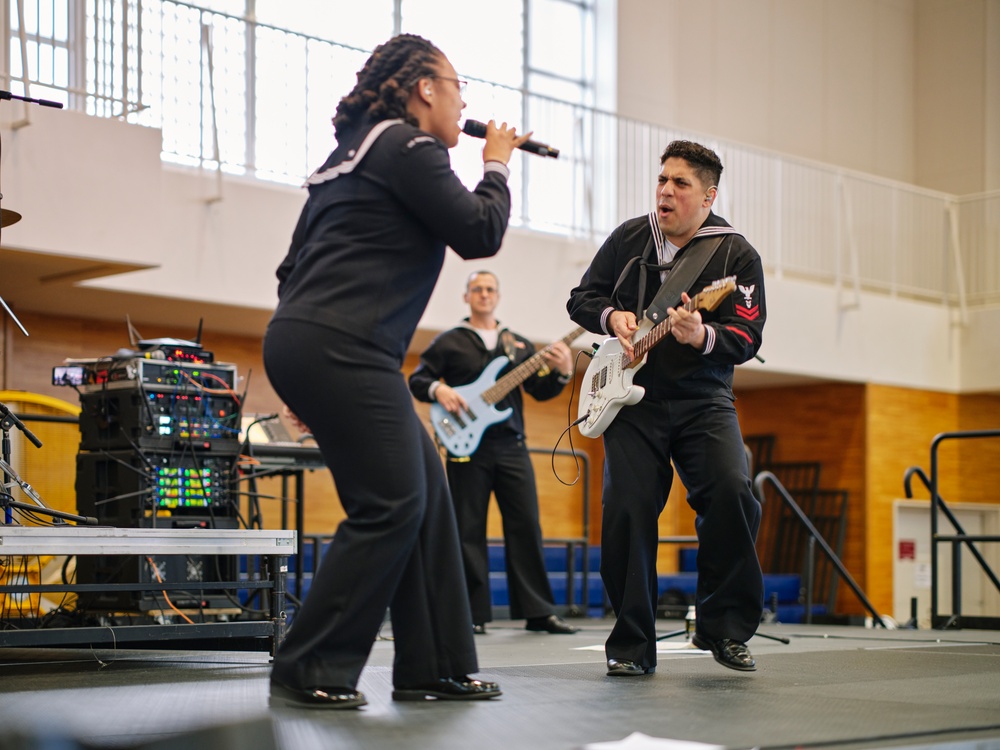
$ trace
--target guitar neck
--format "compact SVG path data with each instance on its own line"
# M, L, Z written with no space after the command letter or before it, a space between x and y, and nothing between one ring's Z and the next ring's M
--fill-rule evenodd
M501 378L491 387L483 391L481 398L488 404L492 405L497 403L518 386L541 369L544 363L544 354L552 349L551 345L537 352ZM578 327L559 341L567 346L584 333L585 329L582 327Z
M625 367L629 368L635 368L641 363L646 353L662 340L672 329L672 319L668 317L648 331L646 335L634 344L634 355L632 359ZM680 306L689 312L695 311L698 307L699 295Z

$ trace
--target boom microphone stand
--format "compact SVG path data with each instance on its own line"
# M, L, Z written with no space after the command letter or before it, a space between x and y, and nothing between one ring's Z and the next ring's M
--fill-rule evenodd
M4 300L2 296L0 296L0 304L11 318L24 334L26 336L30 335ZM2 194L0 194L0 199L2 199Z
M37 99L29 97L17 95L5 90L0 90L0 100L16 100L23 101L27 103L36 103L42 106L61 109L65 106L60 102L42 99Z
M69 520L90 525L97 525L97 519L64 512L48 508L30 485L19 477L10 464L11 458L11 447L10 430L14 427L22 431L27 438L38 448L42 447L41 441L4 404L0 402L0 427L2 434L0 441L0 471L3 481L0 485L0 505L4 510L4 524L13 524L12 508L47 515L55 519L59 523ZM17 100L59 109L63 108L63 103L17 95L7 91L0 90L0 100ZM22 217L16 212L3 209L0 218L0 231L5 226L15 223ZM28 332L1 296L0 305L17 325L24 335L29 336ZM12 488L15 484L33 501L34 505L13 500Z
M5 209L0 209L0 232L2 228L15 223L21 219L21 215L19 213ZM1 295L0 298L0 304L7 313L16 324L26 337L29 335L27 331L7 304ZM0 192L0 202L2 202L3 196ZM1 94L6 92L0 92Z
M23 101L27 103L35 103L47 107L62 109L64 104L55 101L40 99L17 95L5 90L0 90L0 100L16 100ZM10 211L5 209L0 209L2 212L2 220L0 220L0 229L7 226L15 223L22 218L20 214L14 211ZM0 304L21 330L25 336L29 335L27 331L14 314L1 296L0 298ZM4 196L0 192L0 202Z
M3 483L0 487L0 505L4 510L4 524L13 524L12 508L47 515L56 519L58 524L65 520L75 520L78 524L97 525L97 519L64 512L48 508L30 485L19 477L10 464L11 450L10 428L17 427L38 448L42 447L42 443L18 418L6 405L0 402L0 429L2 433L0 440L0 471L3 477ZM11 491L15 484L33 501L34 505L15 501Z

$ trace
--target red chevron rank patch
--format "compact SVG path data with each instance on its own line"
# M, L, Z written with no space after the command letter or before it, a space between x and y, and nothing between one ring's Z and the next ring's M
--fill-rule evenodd
M736 314L740 317L751 321L756 320L759 316L759 305L755 305L750 308L745 308L738 306L735 307Z

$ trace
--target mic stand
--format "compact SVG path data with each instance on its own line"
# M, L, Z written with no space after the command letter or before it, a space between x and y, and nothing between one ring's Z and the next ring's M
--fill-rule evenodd
M9 463L11 446L9 436L9 431L11 427L16 427L23 432L28 439L38 448L42 448L42 443L19 419L7 406L0 402L0 428L4 432L3 437L2 458Z
M7 304L1 295L0 297L0 304L11 318L17 325L24 334L26 336L30 335ZM9 98L2 95L10 93L8 92L0 91L0 99ZM0 202L2 202L3 196L0 192ZM2 225L0 225L0 232L2 232ZM2 148L2 144L0 144L0 148ZM0 238L2 238L2 234L0 234Z
M685 628L679 629L665 633L656 637L656 641L660 641L678 636L683 635L690 641L695 630L696 610L694 605L690 605L685 620ZM782 636L776 636L763 633L757 631L753 637L761 637L780 642L786 645L790 644L790 640Z
M28 332L4 300L2 296L0 296L0 304L25 336L29 336ZM2 195L0 195L0 199L2 199Z
M5 90L0 90L0 100L16 100L23 101L27 103L35 103L47 107L62 109L64 105L60 102L17 95Z
M11 457L11 448L10 429L17 426L36 447L42 447L42 443L18 418L6 405L0 402L0 429L2 433L0 440L0 471L3 477L3 483L0 487L0 505L4 510L4 523L9 525L13 523L12 509L18 509L47 515L56 519L58 523L62 523L63 519L75 521L79 524L97 525L97 519L64 512L48 508L30 485L20 478L9 462ZM11 490L15 484L36 504L22 503L14 500Z
M656 641L660 641L682 635L684 635L690 638L691 630L687 627L683 629L679 629L665 633L656 637ZM758 637L765 638L782 643L786 645L790 644L790 640L786 637L767 634L757 631L753 637Z
M0 90L0 100L17 100L29 103L34 103L46 107L62 109L64 105L60 102L17 95L5 90ZM0 303L6 311L18 326L25 336L29 335L27 331L10 309L4 300L0 296ZM2 194L0 194L0 201L2 201ZM24 425L21 425L22 430Z

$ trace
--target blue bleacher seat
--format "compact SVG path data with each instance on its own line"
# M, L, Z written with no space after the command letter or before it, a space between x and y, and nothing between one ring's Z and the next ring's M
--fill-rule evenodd
M696 546L688 548L680 548L678 552L679 572L696 572L697 568L696 566L697 550Z
M791 574L765 574L765 605L770 608L776 595L778 604L777 617L780 622L795 623L804 622L804 607L799 601L801 590L800 576ZM695 594L697 579L695 570L696 548L678 549L680 572L657 577L660 594L672 589L691 601ZM566 546L561 544L545 545L543 553L555 604L559 606L567 606ZM494 607L510 606L506 579L504 547L500 544L489 544L488 549L491 587ZM599 572L601 547L595 545L588 548L588 589L587 606L588 614L595 616L603 615L606 598ZM576 548L574 556L574 577L572 602L578 607L581 603L583 557L581 548ZM305 544L304 557L303 597L308 591L314 567L312 544ZM290 561L289 589L295 594L294 585L295 556L291 556ZM813 614L817 615L825 613L825 607L815 604Z

